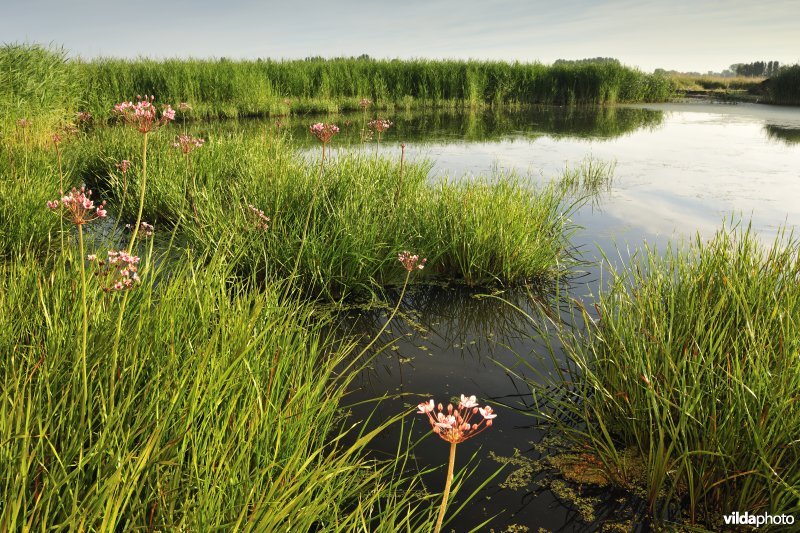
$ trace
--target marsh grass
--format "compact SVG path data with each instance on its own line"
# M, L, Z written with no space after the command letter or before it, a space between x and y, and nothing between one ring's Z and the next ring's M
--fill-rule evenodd
M671 244L662 254L648 247L635 253L626 269L611 272L608 289L597 297L597 317L579 304L573 308L573 329L558 329L558 342L551 345L553 372L532 385L535 396L549 403L538 416L560 429L578 449L590 452L612 482L642 494L656 519L674 518L676 509L683 509L690 523L718 524L723 514L743 508L752 513L797 513L800 487L800 457L796 437L800 421L797 399L800 371L797 359L800 339L800 244L795 236L782 232L770 247L762 245L750 227L723 227L709 242L698 239L688 248ZM633 454L644 467L644 482L636 482L627 460Z
M4 529L60 527L101 529L206 529L217 527L250 530L376 530L417 529L428 520L428 505L415 494L402 466L405 450L394 460L378 462L364 459L365 447L396 418L368 431L343 426L339 405L352 374L334 374L351 352L353 345L327 337L310 306L277 301L277 289L253 291L235 280L222 254L203 260L191 257L171 262L168 273L149 257L140 272L144 282L129 294L116 368L112 366L109 352L121 296L103 292L89 280L90 322L88 330L89 418L82 417L81 340L74 321L81 315L75 267L60 258L45 263L26 256L0 266L0 345L7 356L0 365L0 374L5 400L0 408L0 453L4 466L0 478L0 523ZM343 435L354 433L351 445L341 444Z
M155 132L149 150L150 163L143 219L168 228L180 226L179 241L195 250L210 250L221 242L236 242L236 267L244 277L254 274L273 281L287 278L297 262L297 284L304 292L337 299L347 294L372 291L383 285L401 283L396 267L396 255L403 250L425 250L431 275L477 284L515 284L557 276L569 263L567 239L571 228L568 218L571 208L558 187L539 186L517 176L478 180L471 183L449 180L431 181L428 163L404 163L402 178L399 159L377 158L361 153L343 153L326 161L323 174L319 172L319 151L304 154L297 151L283 135L258 136L207 131L208 142L191 156L198 189L194 199L197 217L185 197L184 168L183 157L170 147L164 132ZM111 163L134 151L136 138L123 131L105 130L81 144L79 173L101 190L125 220L134 220L136 202L122 203L122 196L137 197L140 192L136 165L129 170L125 181ZM260 231L250 216L248 205L254 205L271 219L269 231Z
M590 156L583 159L578 166L570 168L568 165L557 183L572 196L586 196L596 199L602 194L610 192L616 167L616 161L604 161Z

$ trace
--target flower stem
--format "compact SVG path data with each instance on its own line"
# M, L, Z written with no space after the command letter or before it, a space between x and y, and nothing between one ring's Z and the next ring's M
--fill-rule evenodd
M80 255L79 262L81 267L82 297L83 325L82 326L81 363L83 384L83 418L85 418L88 411L87 407L88 397L88 390L87 367L86 357L88 336L88 311L86 290L85 258L84 253L83 224L78 225Z
M457 444L452 441L450 449L449 462L447 475L443 498L434 532L435 533L439 533L441 529L446 509L453 476L456 448Z
M307 236L308 229L314 205L316 201L316 196L317 192L320 187L323 173L325 157L325 144L323 141L322 146L322 158L320 164L317 182L313 188L311 201L307 211L304 227L302 232L300 245L293 269L293 270L288 279L287 295L298 269Z
M147 149L148 133L144 133L142 163L142 173L140 197L137 219L133 229L133 233L129 244L128 253L133 253L133 251L141 222L142 217L146 186L147 170Z
M397 303L381 329L361 351L354 360L359 360L378 339L386 329L396 314L402 302L410 277L412 271L408 270Z

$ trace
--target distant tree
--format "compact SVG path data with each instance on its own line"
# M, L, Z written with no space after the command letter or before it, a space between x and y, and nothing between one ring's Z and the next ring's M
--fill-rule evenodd
M780 67L778 61L771 61L767 62L763 61L757 61L752 63L742 64L743 63L731 65L731 70L735 71L737 75L749 77L766 77L774 75L778 72Z
M552 65L571 65L594 64L610 64L621 65L621 63L618 59L609 57L597 57L593 58L587 58L575 60L557 59Z

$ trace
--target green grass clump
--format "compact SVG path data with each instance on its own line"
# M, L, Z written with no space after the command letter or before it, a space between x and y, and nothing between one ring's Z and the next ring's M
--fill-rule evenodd
M0 384L4 397L0 412L0 529L189 530L377 530L420 529L429 518L428 504L412 493L416 485L402 472L403 448L395 461L379 462L365 459L367 444L386 424L370 432L341 427L340 403L355 372L335 373L346 366L353 344L327 335L311 306L279 300L277 286L253 290L234 276L221 253L207 259L172 258L166 270L164 262L148 256L140 264L141 283L127 295L100 290L101 278L88 280L88 409L84 412L80 330L82 319L79 268L63 254L45 262L22 256L0 265Z
M309 152L299 152L284 135L273 131L244 133L209 130L204 135L209 141L186 157L171 146L172 138L166 130L153 134L148 151L148 181L144 205L144 220L162 229L177 228L177 243L195 250L212 250L222 242L236 243L228 248L236 254L231 259L241 275L281 280L290 276L297 261L298 284L308 293L337 299L350 293L371 291L382 285L401 283L396 255L405 249L429 258L426 274L478 284L515 284L559 275L570 261L566 252L569 227L563 189L535 186L526 180L511 176L468 183L432 180L427 163L404 164L401 172L399 159L376 158L369 152L343 153L327 160L320 172L318 145ZM140 192L138 162L123 176L113 164L140 151L141 135L125 129L102 129L81 141L69 154L77 161L74 172L96 187L98 198L109 200L112 212L120 215L123 222L134 221ZM260 229L249 206L262 210L270 220L268 231ZM302 232L310 209L309 225L305 237Z
M800 484L800 450L797 445L800 411L797 400L800 387L800 241L792 236L780 236L771 247L764 247L750 229L723 228L708 243L698 239L689 250L671 245L663 255L649 248L636 255L626 269L613 273L607 290L597 298L598 320L584 310L578 315L587 328L561 334L564 362L559 354L551 378L534 389L553 401L541 416L560 427L583 451L591 451L614 482L641 492L658 518L673 517L674 504L686 510L689 521L712 523L733 510L746 510L752 513L797 513ZM635 486L624 459L632 449L644 465L644 486Z

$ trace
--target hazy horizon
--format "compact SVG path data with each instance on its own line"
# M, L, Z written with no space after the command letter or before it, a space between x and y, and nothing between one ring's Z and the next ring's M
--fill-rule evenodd
M689 72L722 71L734 63L777 60L786 65L800 61L800 43L795 24L800 18L800 3L790 0L768 0L757 5L741 0L697 2L678 0L670 5L661 2L566 0L558 4L535 2L453 0L430 1L408 0L399 5L366 3L354 0L326 3L315 0L303 4L301 13L294 5L235 0L226 3L140 0L134 9L121 7L125 3L88 0L76 8L51 0L34 0L4 6L0 30L4 43L36 43L62 46L74 57L168 58L299 59L312 56L333 57L368 55L377 59L470 59L552 63L558 59L571 60L598 57L614 57L626 65L649 71L659 68Z

